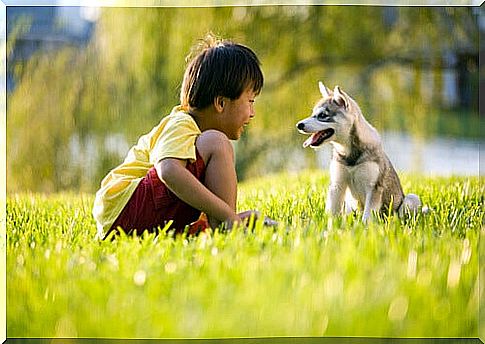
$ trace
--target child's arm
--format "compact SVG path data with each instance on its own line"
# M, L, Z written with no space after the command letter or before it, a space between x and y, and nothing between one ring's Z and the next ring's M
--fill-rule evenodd
M158 176L177 197L193 207L222 222L226 221L230 227L233 222L241 222L241 218L235 213L235 210L201 183L197 178L186 169L186 161L173 158L168 158L162 160L155 165Z

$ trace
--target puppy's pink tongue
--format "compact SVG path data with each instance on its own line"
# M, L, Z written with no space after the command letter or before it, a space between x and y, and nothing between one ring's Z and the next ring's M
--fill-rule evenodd
M319 135L318 134L320 133L314 133L303 143L303 147L305 148L309 146L313 143L317 141Z

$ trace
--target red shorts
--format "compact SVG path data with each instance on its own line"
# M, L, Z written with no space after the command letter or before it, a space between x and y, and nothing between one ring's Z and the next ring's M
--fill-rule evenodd
M136 188L134 193L126 205L105 236L105 238L113 231L118 232L118 227L121 227L125 233L130 234L136 229L138 234L146 230L152 232L157 231L157 227L163 228L169 220L174 220L169 229L173 229L178 233L183 232L186 226L197 220L201 214L201 211L194 208L181 200L160 180L154 167L152 167ZM196 162L188 163L186 167L199 181L204 182L205 176L205 165L203 160L198 151L196 149Z

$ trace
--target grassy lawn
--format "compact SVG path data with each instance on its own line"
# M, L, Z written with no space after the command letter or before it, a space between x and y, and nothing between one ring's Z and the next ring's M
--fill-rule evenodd
M228 233L216 232L191 238L163 233L159 236L149 235L140 238L122 237L113 242L94 241L95 226L90 214L93 196L73 194L43 195L9 195L7 202L7 333L9 337L170 337L350 336L421 337L476 337L478 333L479 268L478 259L478 240L484 219L484 193L483 178L442 178L402 175L403 190L419 194L423 202L434 210L428 215L402 220L394 216L375 220L366 227L353 214L330 222L324 211L328 174L308 171L297 175L283 174L245 182L240 185L239 200L240 211L255 207L281 223L277 228L265 228L259 222L251 233L238 228Z

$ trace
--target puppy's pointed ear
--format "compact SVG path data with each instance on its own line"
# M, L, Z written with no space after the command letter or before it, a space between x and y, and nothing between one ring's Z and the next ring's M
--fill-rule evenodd
M329 90L324 85L320 80L318 84L321 95L322 93L323 98L326 98L330 97Z
M340 88L337 84L334 89L333 101L339 106L344 107L347 109L348 109L348 102L347 98L345 94Z

